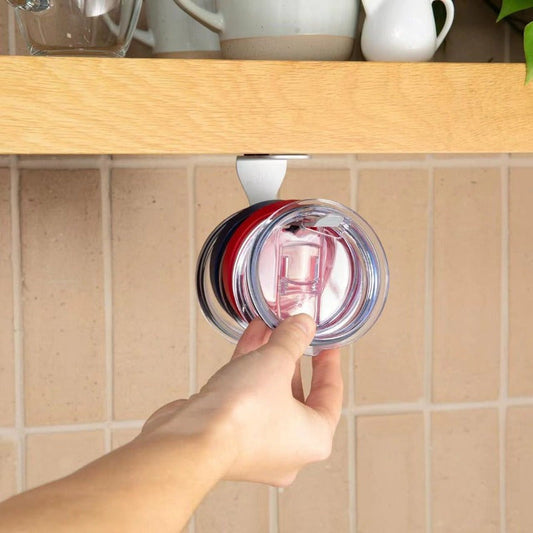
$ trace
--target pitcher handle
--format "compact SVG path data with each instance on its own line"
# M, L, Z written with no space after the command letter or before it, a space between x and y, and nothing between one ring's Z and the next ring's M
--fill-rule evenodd
M435 1L440 1L444 4L446 11L446 18L445 23L438 37L436 42L435 51L442 45L442 43L449 32L452 26L454 18L454 11L455 13L454 5L452 0L432 0Z
M224 31L225 25L224 19L222 14L218 12L214 13L197 5L193 0L174 0L175 3L187 13L199 22L211 30L219 33Z
M148 30L143 30L136 28L133 33L133 37L144 44L148 46L153 48L155 45L155 38L153 33L150 29ZM119 35L120 31L121 31L118 25L114 23L114 22L108 14L103 15L106 24L110 30L115 36Z
M153 32L150 30L142 30L136 28L134 31L133 36L135 39L148 46L153 48L155 45L155 40Z

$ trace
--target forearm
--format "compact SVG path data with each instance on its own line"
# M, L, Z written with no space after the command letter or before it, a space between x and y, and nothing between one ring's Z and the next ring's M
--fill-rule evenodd
M226 466L223 448L211 435L190 435L185 437L153 439L142 437L85 467L68 477L13 498L0 505L0 532L49 532L60 533L64 531L126 532L167 531L175 533L183 527L201 500L224 474Z

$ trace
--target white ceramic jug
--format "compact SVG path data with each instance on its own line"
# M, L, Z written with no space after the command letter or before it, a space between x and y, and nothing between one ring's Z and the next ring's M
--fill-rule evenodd
M427 61L431 59L436 51L440 46L451 28L454 16L454 5L452 0L441 0L446 8L446 19L443 29L437 37L432 7L433 0L362 0L366 15L361 38L361 45L363 54L367 60L378 61Z

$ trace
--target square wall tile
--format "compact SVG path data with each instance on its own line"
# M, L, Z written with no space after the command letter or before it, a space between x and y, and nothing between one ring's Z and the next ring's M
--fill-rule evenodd
M128 428L126 429L116 429L112 430L111 438L112 440L111 444L113 450L123 446L127 444L137 437L141 432L141 428L138 429Z
M424 455L424 423L422 414L408 414L404 415L365 417L357 418L357 520L358 531L369 533L421 533L425 531L425 478Z
M26 468L26 484L28 489L38 486L68 475L96 459L104 454L104 431L79 431L81 432L61 433L37 434L28 435L26 443L27 447Z
M90 170L26 170L21 172L21 206L24 332L24 362L26 421L29 425L60 424L96 421L104 419L105 360L103 270L100 184L98 171Z
M13 281L11 261L12 261L11 250L12 245L11 239L10 176L9 170L0 168L0 292L2 303L0 310L0 358L0 426L8 426L14 423L15 398L14 393L14 344L13 333L14 329L13 316Z
M499 169L467 168L435 170L434 259L434 323L433 399L438 402L477 401L497 399L499 390L500 328L501 300L501 251L502 247L501 212L501 186Z
M432 513L434 533L470 533L474 532L495 533L500 532L499 515L499 458L498 411L488 410L459 411L437 413L432 416Z
M15 440L8 437L0 437L0 502L16 494L17 490L17 444Z
M267 486L258 484L229 482L220 482L207 496L196 511L196 533L228 532L235 533L269 533L269 491Z
M533 321L533 311L531 303L533 302L533 234L531 220L531 207L533 203L533 169L527 168L512 168L510 179L510 190L509 223L510 229L509 244L509 393L513 396L533 396L533 337L531 333L531 325Z
M189 384L189 294L191 282L189 268L190 252L189 248L188 187L185 169L114 169L112 176L113 286L114 358L114 415L116 419L144 419L161 406L175 399L188 396Z
M507 415L506 473L507 509L507 533L521 533L533 531L533 507L531 503L531 491L533 475L533 408L529 407L509 408Z
M361 404L402 401L418 401L423 395L426 266L428 234L428 214L429 176L427 170L366 170L360 172L358 192L358 211L374 229L382 242L389 261L390 277L389 297L382 315L372 330L355 344L356 361L356 379L355 392L356 402Z
M291 487L281 490L279 496L279 533L287 533L302 531L309 533L347 533L349 528L348 443L347 422L346 418L342 417L336 432L331 457L326 461L309 465L302 470Z

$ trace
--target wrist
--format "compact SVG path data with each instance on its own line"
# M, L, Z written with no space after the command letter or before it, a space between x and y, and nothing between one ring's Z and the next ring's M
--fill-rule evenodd
M205 479L210 478L215 483L223 478L235 460L237 455L233 417L231 411L215 405L212 396L200 393L193 396L167 417L160 417L164 420L156 419L153 424L148 423L134 443L163 459L162 464L172 464L177 455L192 457L200 463L194 467L203 469Z

